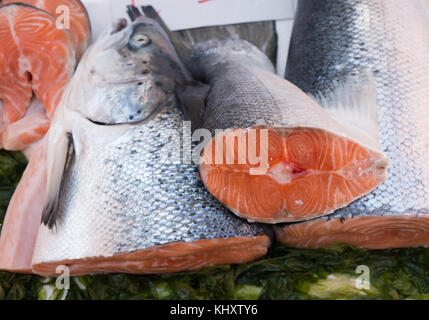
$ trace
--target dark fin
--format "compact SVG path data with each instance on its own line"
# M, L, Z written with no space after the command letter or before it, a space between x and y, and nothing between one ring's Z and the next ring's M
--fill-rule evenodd
M193 46L188 46L183 40L179 34L171 31L156 11L152 6L142 6L142 9L145 16L158 22L164 30L169 38L175 49L181 61L186 65L190 59Z
M191 81L185 84L179 84L176 89L176 93L182 108L184 112L189 118L192 124L192 131L201 127L207 97L211 87L207 85L198 81Z
M58 210L64 198L65 189L69 180L73 163L75 158L75 152L73 138L72 134L68 132L67 137L67 145L66 152L62 169L62 175L59 187L54 190L48 191L48 195L47 202L42 214L42 223L50 229L57 225L57 222L59 218L59 212ZM54 177L58 179L60 177Z
M138 8L134 6L130 5L128 5L127 8L127 12L131 20L131 21L135 21L137 18L142 16L142 14Z

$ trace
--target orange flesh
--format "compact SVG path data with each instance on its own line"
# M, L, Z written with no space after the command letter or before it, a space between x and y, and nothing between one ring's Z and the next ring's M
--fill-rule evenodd
M262 128L255 128L256 133L249 134L249 130L236 129L227 131L218 135L205 148L201 159L200 170L203 182L213 195L239 216L255 221L273 223L305 220L328 214L337 209L345 206L357 198L371 191L384 181L387 163L378 153L369 150L350 140L317 129L268 129L267 146L264 142ZM254 161L259 156L267 160L266 164Z
M36 106L37 110L33 111L32 109L34 104L40 103L34 100L30 106L29 112L31 110L32 112L28 114L23 118L7 125L3 129L0 138L0 143L4 149L14 151L22 150L39 140L42 139L49 129L50 125L50 121L47 117L46 112L43 108L43 106Z
M57 276L56 270L57 266L62 265L69 267L70 275L76 276L89 274L104 273L123 273L144 274L171 273L188 270L198 270L202 268L207 267L225 264L242 264L260 258L266 254L271 241L268 236L258 236L256 237L240 237L221 239L205 240L201 240L189 243L185 242L180 242L162 245L126 254L121 254L110 257L97 257L84 259L61 261L37 264L32 266L33 272L40 275L47 276Z
M80 0L8 0L4 0L1 2L5 5L12 3L22 3L36 7L47 12L64 23L64 19L61 19L64 13L61 9L61 6L65 6L69 9L70 17L69 21L70 25L70 29L68 29L70 33L76 53L77 60L78 61L90 43L91 33L89 19L85 8Z
M5 270L24 273L31 273L31 261L43 210L46 187L46 138L34 151L23 175L10 201L2 228L0 240L0 270Z
M7 123L12 123L22 118L25 114L30 101L34 93L46 108L48 117L52 117L61 98L63 91L74 71L75 59L73 45L67 31L56 29L56 21L53 17L42 11L35 8L22 5L7 5L0 8L0 98L4 104L5 119Z
M311 221L275 228L276 236L278 241L291 246L301 248L317 248L330 245L337 243L346 243L359 248L378 249L425 246L429 245L429 217L391 216L384 216L382 217L357 217L341 221L337 219L327 221L323 220L319 221Z

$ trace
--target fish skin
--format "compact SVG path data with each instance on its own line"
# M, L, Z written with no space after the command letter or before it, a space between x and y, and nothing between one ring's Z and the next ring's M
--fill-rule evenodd
M117 256L142 252L173 243L191 244L203 240L214 240L240 237L263 240L264 246L251 260L265 254L270 241L267 235L271 232L266 226L246 223L233 215L208 193L198 178L196 165L162 159L163 151L174 150L181 138L185 116L174 102L174 90L177 83L188 79L188 75L175 54L167 38L154 21L146 18L139 18L130 26L113 34L107 33L88 50L64 96L63 101L54 119L48 137L48 159L48 180L61 178L54 174L59 172L52 159L59 141L64 141L66 132L72 135L76 154L63 197L59 204L54 227L41 223L33 259L33 271L49 275L44 266L63 261L75 261L77 268L72 268L74 274L83 274L78 265L92 259L106 259L111 262L110 267L101 261L96 262L99 266L90 268L88 272L135 272L125 268L137 262L125 260L120 268L110 258ZM125 106L122 113L114 111L118 101L111 99L113 93L123 90L134 97L121 96L122 102L137 101L148 91L154 99L140 101L150 112L142 111L143 116L137 121L123 116L135 113L137 105ZM151 38L153 44L135 51L129 49L129 39L133 39L133 32L143 26L142 32ZM150 61L144 65L151 70L142 77L138 69L144 60ZM100 55L107 64L105 69L97 69ZM94 98L86 100L92 90L92 86L97 87ZM168 268L161 269L153 263L153 271L168 272ZM151 267L143 271L137 267L137 272L150 273ZM153 85L162 78L163 86ZM184 268L192 270L192 263ZM119 74L109 72L113 70L119 70Z
M313 94L328 92L335 81L340 81L352 73L357 73L370 69L373 73L377 84L380 143L390 158L389 178L385 183L372 193L342 211L334 216L353 216L363 214L429 214L429 169L426 163L429 158L429 134L426 127L429 122L429 45L425 31L429 24L429 11L424 12L421 0L411 1L406 5L402 5L398 2L381 0L372 1L352 0L343 1L329 0L324 2L305 0L300 2L291 45L291 52L288 64L287 78L308 93ZM358 22L362 20L364 15L369 17L368 22L359 27ZM409 30L403 28L404 23L408 24Z
M417 218L425 219L429 218L429 168L427 164L429 157L429 132L427 128L429 120L429 42L426 31L429 26L429 2L416 0L406 2L378 0L330 0L324 1L300 0L291 41L286 78L308 93L314 95L327 95L334 85L353 74L370 71L374 74L377 91L380 144L390 158L389 178L383 185L361 199L325 218L316 220L302 225L301 229L309 228L311 223L320 225L320 221L329 221L338 219L355 218L347 220L347 224L362 217L402 217L404 228L407 228L407 217L413 221ZM361 246L371 246L370 238L368 234ZM304 232L302 236L307 238L311 235ZM329 237L329 230L326 230L325 238ZM287 226L283 232L289 232ZM399 241L394 246L401 246ZM422 224L421 232L425 232ZM298 225L292 227L297 230Z
M378 154L381 163L387 165L388 160L384 153L379 149L378 141L337 121L325 110L311 98L292 83L274 74L274 69L269 59L256 47L245 41L237 39L223 41L213 40L197 44L193 50L189 66L191 72L195 78L210 85L211 89L207 97L205 108L201 112L202 120L198 127L207 129L214 134L216 129L225 130L239 128L244 129L263 126L268 128L287 129L319 129L354 141ZM283 216L278 219L266 219L250 217L237 210L230 208L234 213L251 221L270 223L301 221L311 219L306 217L299 218ZM333 213L331 209L329 212L321 212L319 216ZM380 174L381 180L385 179L385 170Z
M33 263L44 261L86 258L90 249L90 256L110 256L179 241L190 242L203 239L225 238L248 235L264 235L264 229L257 225L251 225L233 216L216 200L206 190L197 177L196 166L192 165L162 163L160 149L173 146L168 145L169 131L181 134L183 117L175 106L168 106L152 120L129 130L114 140L106 139L103 144L85 145L85 156L80 158L74 165L72 176L67 188L63 204L59 209L59 220L56 227L52 230L42 224ZM94 127L89 131L93 134L104 132Z
M378 142L351 129L333 119L329 113L294 84L279 77L274 72L274 68L268 57L257 48L246 41L237 39L223 41L213 40L197 44L193 50L190 71L195 78L211 85L211 89L204 109L202 113L202 127L209 129L213 134L216 129L247 128L264 124L271 127L290 128L305 128L320 129L355 141L375 151L380 152ZM218 97L227 97L222 100Z

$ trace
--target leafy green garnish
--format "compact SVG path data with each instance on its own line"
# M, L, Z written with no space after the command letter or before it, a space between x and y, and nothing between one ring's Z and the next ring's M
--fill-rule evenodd
M0 224L2 224L7 207L11 197L18 183L27 164L27 160L22 153L13 153L0 150Z
M185 272L167 275L143 275L139 276L122 274L76 277L70 280L70 290L58 289L55 284L55 279L49 279L31 275L21 275L0 271L0 299L429 299L429 249L419 248L384 250L359 250L346 245L339 245L317 250L308 250L289 248L276 243L265 258L245 265L225 266L204 269L198 272ZM26 164L25 158L19 153L0 152L0 219L2 219L11 195L18 182ZM369 271L368 288L358 288L355 280L361 275L355 271L358 266L366 266Z

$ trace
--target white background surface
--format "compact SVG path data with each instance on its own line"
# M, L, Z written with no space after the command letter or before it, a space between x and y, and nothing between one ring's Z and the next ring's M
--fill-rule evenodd
M294 14L297 0L134 0L135 5L139 7L142 5L153 5L171 30L177 30L208 26L260 21L275 20L279 37L279 49L277 71L279 75L283 75L285 69ZM82 0L86 7L89 13L93 30L93 37L97 38L100 33L103 29L112 24L120 18L127 18L126 5L132 4L133 0Z

